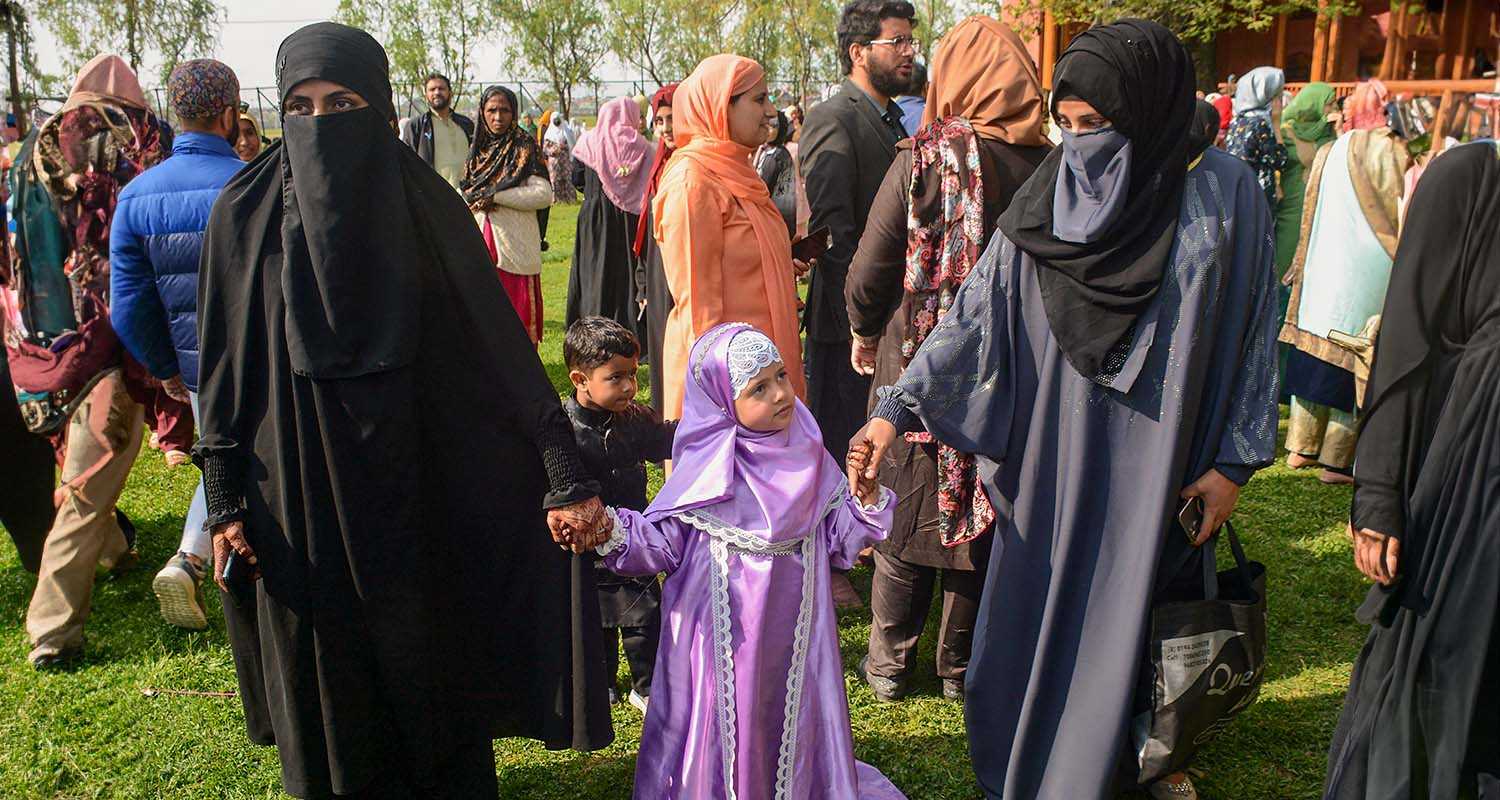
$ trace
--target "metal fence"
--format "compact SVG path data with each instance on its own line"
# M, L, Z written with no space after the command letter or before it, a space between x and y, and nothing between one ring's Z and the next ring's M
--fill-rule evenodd
M476 106L483 88L500 83L517 92L521 106L520 113L538 117L544 110L557 107L556 94L550 83L536 80L459 81L454 83L455 107L460 113L477 117ZM574 87L571 93L572 117L581 120L592 120L602 103L619 96L650 96L658 87L653 81L597 81ZM263 133L277 131L281 128L277 88L273 85L241 88L241 102ZM406 118L428 110L422 86L418 84L399 84L394 87L394 97L398 115ZM175 124L170 107L169 95L164 86L149 90L148 97L161 117ZM771 82L772 96L779 107L798 102L791 82ZM837 81L828 81L824 85L836 85ZM801 102L805 103L816 98L804 98Z

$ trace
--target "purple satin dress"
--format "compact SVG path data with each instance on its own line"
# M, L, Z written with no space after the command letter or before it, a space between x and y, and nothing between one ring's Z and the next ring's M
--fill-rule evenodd
M807 536L772 542L722 522L711 505L677 513L654 523L632 510L613 511L618 522L610 542L599 548L609 569L623 575L668 574L663 587L661 644L637 764L634 799L647 800L904 800L904 795L877 770L854 759L835 612L828 581L831 567L849 569L862 547L886 537L894 509L893 495L884 489L878 506L863 507L842 484L831 496L823 515Z

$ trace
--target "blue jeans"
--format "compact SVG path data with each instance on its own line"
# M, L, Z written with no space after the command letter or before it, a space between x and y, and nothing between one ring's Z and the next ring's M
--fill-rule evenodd
M179 550L197 556L206 563L212 563L211 539L209 533L203 528L207 518L206 498L201 476L193 495L187 514ZM199 415L198 408L198 393L192 392L189 396L196 426Z

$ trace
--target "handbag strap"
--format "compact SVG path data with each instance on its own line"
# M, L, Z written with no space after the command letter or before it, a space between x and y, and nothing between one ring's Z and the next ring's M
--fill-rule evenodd
M1231 521L1226 519L1223 526L1236 566L1234 573L1239 577L1245 589L1253 591L1248 574L1249 561ZM1217 563L1217 542L1219 537L1215 536L1208 544L1214 548L1202 557L1205 600L1218 600L1219 590Z

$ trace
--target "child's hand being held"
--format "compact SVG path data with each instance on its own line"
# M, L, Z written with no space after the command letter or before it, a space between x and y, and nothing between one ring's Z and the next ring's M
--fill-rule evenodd
M851 490L864 505L872 505L879 500L880 488L876 478L866 476L873 447L869 442L850 446L846 460L846 469Z

